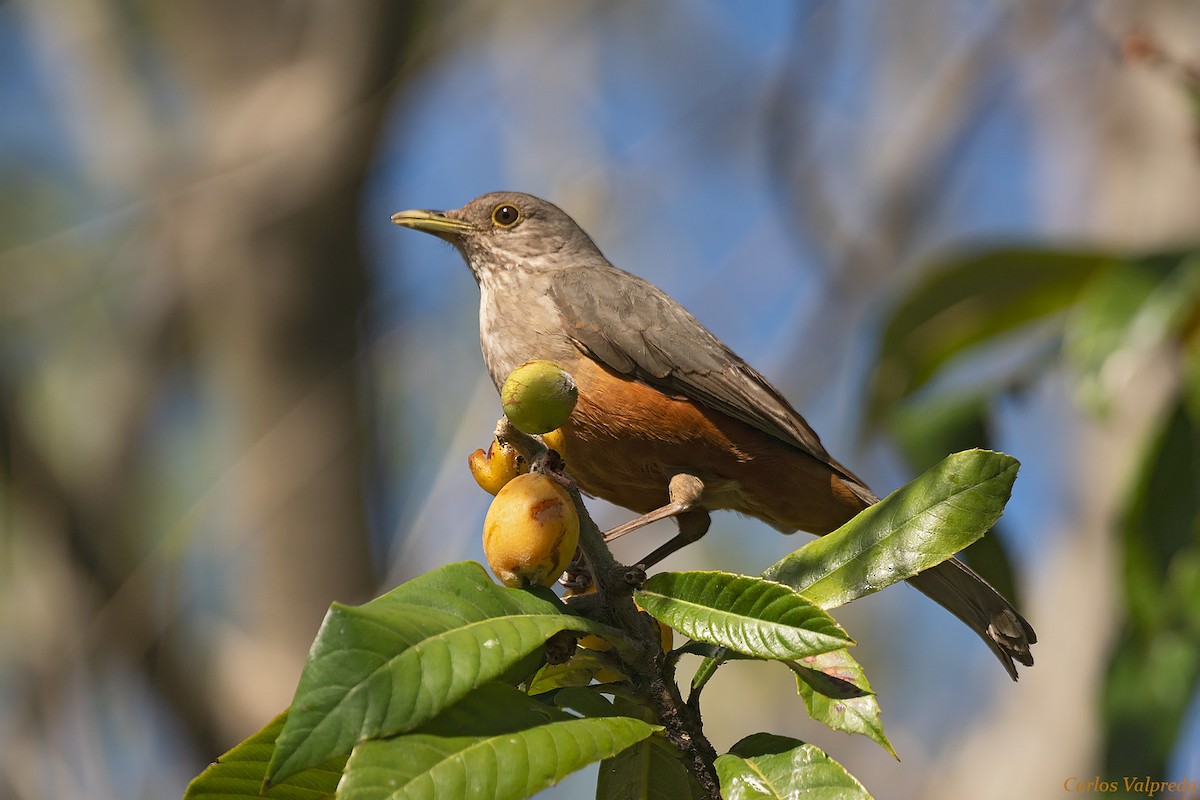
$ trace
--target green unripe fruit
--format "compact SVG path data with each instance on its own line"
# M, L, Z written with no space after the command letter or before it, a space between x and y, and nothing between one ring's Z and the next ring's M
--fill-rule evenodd
M578 398L578 390L574 379L557 363L541 360L533 360L520 365L509 374L501 390L501 400L504 413L517 429L528 434L543 434L560 427L566 422L574 408Z

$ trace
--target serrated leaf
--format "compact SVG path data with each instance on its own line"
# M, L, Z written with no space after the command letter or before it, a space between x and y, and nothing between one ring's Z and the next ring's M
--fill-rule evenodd
M528 797L589 763L613 756L651 735L657 728L638 719L617 716L577 719L543 705L511 687L490 683L471 694L419 731L388 739L367 741L357 746L349 760L338 793L339 800L404 800L447 798L458 800L515 800Z
M817 747L786 737L763 734L756 734L735 745L731 752L717 758L716 766L724 800L836 800L870 800L871 796L857 779Z
M894 757L899 758L883 730L880 707L862 668L846 649L842 649L787 664L796 675L798 691L811 718L835 730L862 735L876 742Z
M480 619L520 612L538 614L566 608L549 589L512 589L496 584L481 564L473 561L465 561L450 564L418 576L363 604L361 608L380 610L395 606L418 606L448 613L463 619Z
M346 762L346 756L335 756L316 766L299 772L267 790L262 791L268 764L277 738L284 725L288 712L284 711L260 731L222 755L188 785L182 800L243 800L247 798L273 798L277 800L320 800L333 797L336 788Z
M892 439L902 453L909 468L914 474L925 471L939 462L946 454L976 448L989 449L993 441L991 430L991 405L998 391L994 386L976 385L962 392L912 398L896 408L890 419L888 428ZM991 535L982 537L958 555L1002 595L1020 607L1020 587L1016 582L1011 558L1005 545L1005 538L1001 533L1001 525L993 526Z
M780 560L764 573L764 577L790 586L824 609L833 608L910 577L941 562L982 536L999 518L1010 495L1019 465L1013 457L992 451L972 450L950 455L938 465L878 503L863 511L836 531L811 542Z
M497 586L477 563L465 562L430 572L361 607L332 606L315 640L293 701L292 712L278 740L268 774L272 783L336 754L344 754L363 739L388 736L414 729L480 685L495 680L560 630L579 630L605 636L619 635L612 629L566 612L558 602L529 592Z
M760 658L795 659L843 647L852 641L829 615L789 587L769 580L714 571L710 572L663 572L650 577L635 595L636 602L654 617L692 639L722 645L736 651Z

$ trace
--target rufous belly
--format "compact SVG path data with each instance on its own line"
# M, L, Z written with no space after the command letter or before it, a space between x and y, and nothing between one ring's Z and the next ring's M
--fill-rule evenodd
M585 492L638 512L644 513L668 503L667 487L672 476L682 472L694 475L706 483L702 505L709 510L730 509L762 519L777 528L822 534L834 530L865 507L835 470L818 458L730 416L681 397L671 397L646 384L615 373L583 356L567 366L579 386L579 401L567 425L563 429L568 470Z

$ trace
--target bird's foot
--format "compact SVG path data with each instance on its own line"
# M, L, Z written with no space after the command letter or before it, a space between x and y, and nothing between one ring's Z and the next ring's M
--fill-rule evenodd
M681 473L672 477L668 488L670 503L613 528L603 534L605 542L611 542L627 534L660 520L679 516L697 508L703 496L704 484L702 480L690 474Z

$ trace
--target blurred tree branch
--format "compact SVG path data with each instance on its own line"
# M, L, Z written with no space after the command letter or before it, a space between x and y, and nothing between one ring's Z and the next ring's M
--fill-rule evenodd
M312 637L330 600L363 600L373 588L365 519L364 442L371 424L360 394L357 355L369 283L358 234L359 199L406 55L417 4L362 0L352 4L266 2L250 4L230 1L130 5L28 2L20 6L46 52L68 54L77 72L57 96L75 123L75 143L88 189L134 208L133 249L140 278L119 306L132 314L117 321L115 346L103 357L119 367L113 401L90 424L107 427L106 446L85 469L68 469L46 446L46 434L15 399L3 407L9 489L15 506L34 510L44 532L65 540L76 578L90 587L91 615L67 621L55 637L88 651L117 651L148 675L150 684L183 721L203 759L212 756L286 704ZM165 531L147 529L136 479L149 474L148 427L167 394L166 383L181 370L229 409L240 479L233 490L237 548L255 581L238 594L227 631L206 654L172 631L189 604L180 594L179 565L163 558ZM240 659L266 657L277 668L267 684L247 689L221 680L241 674Z

